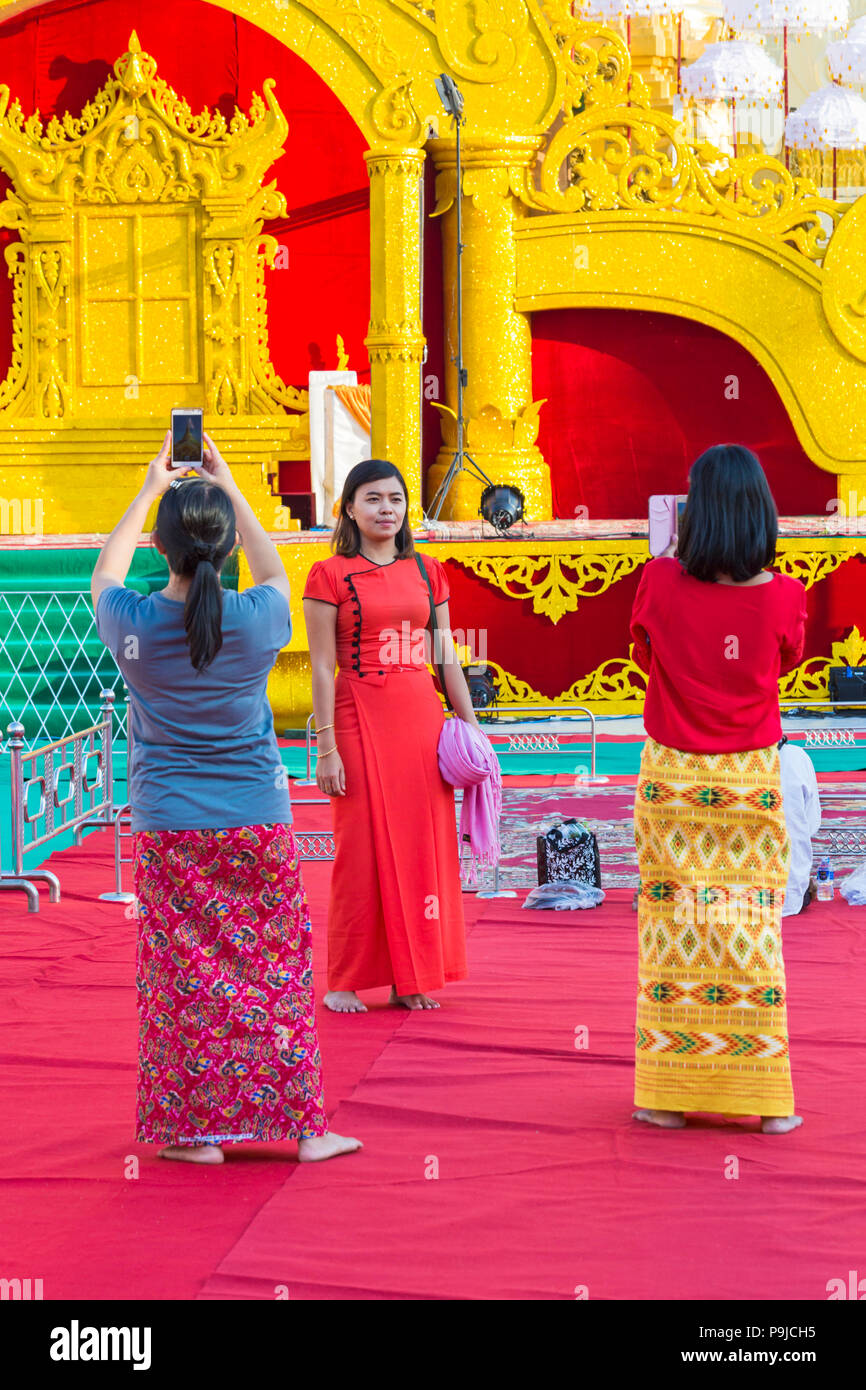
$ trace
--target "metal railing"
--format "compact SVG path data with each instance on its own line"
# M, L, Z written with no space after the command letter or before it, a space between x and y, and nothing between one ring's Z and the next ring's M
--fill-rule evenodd
M596 759L597 737L596 716L588 707L578 704L532 705L506 704L475 711L479 714L489 713L514 712L525 714L535 711L540 711L547 717L570 718L577 714L584 714L590 720L590 771L588 780L599 781L607 781L607 777L601 778L596 776ZM306 752L306 779L297 781L296 786L312 786L316 785L312 772L312 742L315 717L311 714L306 721L305 730ZM545 752L556 751L542 745L540 740L535 747L527 746L524 751L531 752ZM504 721L508 723L519 723L518 719ZM454 711L446 711L446 717L450 717Z
M40 910L36 881L48 882L51 902L60 901L60 882L53 872L35 868L24 872L24 856L32 849L40 847L60 835L73 831L76 843L80 843L81 833L88 826L110 827L113 819L113 745L114 691L102 689L101 719L88 729L25 752L24 725L16 720L8 726L11 761L11 817L13 872L0 870L0 889L21 889L27 894L29 911ZM31 809L31 791L38 788L39 800L36 809ZM60 784L68 774L68 786L64 789Z

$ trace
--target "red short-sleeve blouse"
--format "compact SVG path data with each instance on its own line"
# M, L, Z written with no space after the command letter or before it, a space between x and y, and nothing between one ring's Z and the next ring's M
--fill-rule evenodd
M360 555L352 557L336 555L315 563L309 571L303 596L337 607L337 662L341 670L351 670L358 675L384 675L390 670L425 668L430 659L429 625L430 615L428 590L413 556L379 565ZM430 555L421 556L437 606L450 598L447 576L442 564Z
M703 582L690 576L676 559L664 557L649 562L644 568L632 612L631 625L635 661L649 676L643 723L650 737L667 746L689 752L743 751L770 746L781 737L778 679L801 660L805 635L806 604L804 587L799 581L776 573L764 585L744 586Z

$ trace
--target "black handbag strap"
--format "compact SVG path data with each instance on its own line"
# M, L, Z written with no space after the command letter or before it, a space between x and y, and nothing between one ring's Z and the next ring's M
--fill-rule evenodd
M440 662L435 661L436 652L437 632L439 631L432 588L427 571L420 554L415 551L415 558L425 584L428 594L430 609L430 622L432 653L438 674L440 686L448 709L453 709L448 696L443 667Z

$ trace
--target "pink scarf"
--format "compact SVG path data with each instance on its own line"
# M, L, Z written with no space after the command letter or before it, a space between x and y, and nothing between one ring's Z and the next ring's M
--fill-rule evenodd
M500 858L499 825L501 810L501 771L497 757L488 738L473 726L455 715L444 724L438 746L438 758L440 771L444 779L452 785L464 789L459 828L460 846L468 839L470 847L468 870L464 864L463 879L467 882L476 882L477 865L494 866Z

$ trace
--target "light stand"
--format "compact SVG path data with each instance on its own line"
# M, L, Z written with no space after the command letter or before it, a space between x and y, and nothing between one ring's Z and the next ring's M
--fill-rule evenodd
M440 100L456 125L456 144L457 292L457 353L453 360L457 366L457 446L450 465L431 502L427 515L431 520L438 520L445 499L458 473L462 471L470 472L489 487L494 485L464 448L464 392L467 382L467 373L463 361L463 313L462 258L464 249L462 239L462 171L461 128L465 119L462 114L464 97L449 74L442 74L435 83Z

